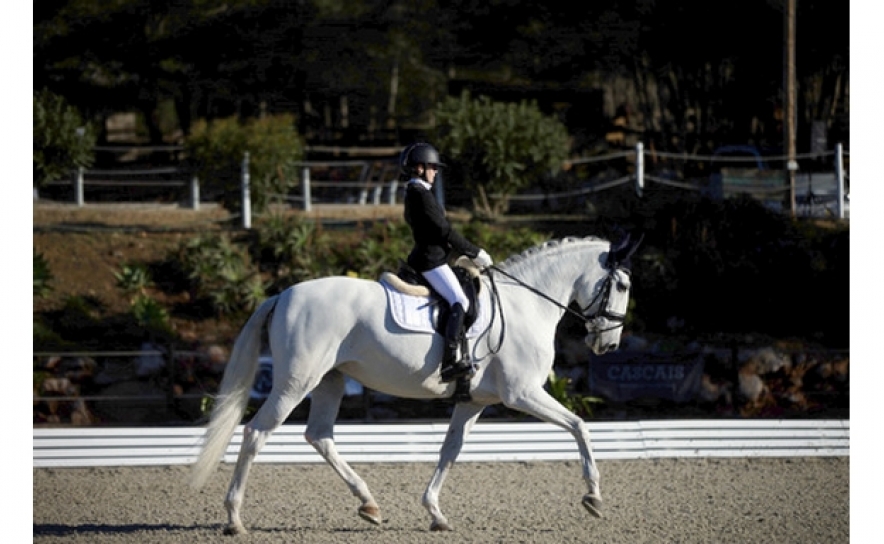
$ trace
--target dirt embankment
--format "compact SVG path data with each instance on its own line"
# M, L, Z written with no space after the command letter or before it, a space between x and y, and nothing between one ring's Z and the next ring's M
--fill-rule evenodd
M241 226L241 218L215 205L204 205L197 211L173 205L151 204L90 204L80 207L67 203L36 201L33 208L33 246L35 251L43 255L53 276L52 290L45 299L34 299L34 312L58 309L69 296L90 297L105 314L128 312L129 302L117 285L115 275L125 264L161 262L187 239L224 228ZM309 214L294 209L283 213L326 221L367 221L401 216L401 206L318 206ZM241 324L208 319L201 322L177 320L173 321L185 337L198 338L206 342L230 343ZM180 302L158 291L150 294L165 304Z

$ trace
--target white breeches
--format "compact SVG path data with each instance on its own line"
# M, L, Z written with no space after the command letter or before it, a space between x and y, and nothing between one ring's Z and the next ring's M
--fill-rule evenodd
M422 274L437 292L452 306L456 303L460 303L465 312L469 310L470 306L469 300L460 285L457 278L449 265L443 264L433 269L423 272Z

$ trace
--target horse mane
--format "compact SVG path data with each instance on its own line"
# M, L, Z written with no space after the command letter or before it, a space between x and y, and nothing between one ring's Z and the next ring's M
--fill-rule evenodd
M569 250L576 245L604 243L609 243L604 239L596 236L578 237L570 237L550 240L534 246L518 254L512 255L499 264L500 268L507 269L516 268L540 255L544 255L548 253Z

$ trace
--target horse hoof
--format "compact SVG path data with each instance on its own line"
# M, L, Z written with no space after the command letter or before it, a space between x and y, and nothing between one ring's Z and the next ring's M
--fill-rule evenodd
M231 524L226 527L223 532L224 535L231 536L244 534L248 534L246 530L243 526Z
M583 497L582 501L582 505L586 508L589 513L598 518L603 518L601 511L602 503L601 499L588 494Z
M434 521L430 527L430 531L434 532L449 531L453 531L453 528L449 525L447 521L440 522Z
M358 513L361 518L367 521L376 525L380 525L382 520L379 515L379 508L375 506L363 506L358 509Z

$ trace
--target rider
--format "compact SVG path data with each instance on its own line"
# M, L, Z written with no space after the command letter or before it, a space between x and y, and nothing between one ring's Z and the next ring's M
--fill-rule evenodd
M471 305L449 264L449 254L456 252L467 256L481 269L492 265L493 261L487 252L468 241L450 225L442 208L433 195L432 188L439 168L443 166L437 150L431 144L419 142L406 146L400 154L399 163L403 177L408 179L404 202L404 216L412 231L414 246L407 259L408 265L421 274L427 281L450 305L448 318L444 328L445 334L445 351L442 362L441 377L442 382L449 382L461 377L471 377L474 371L471 363L462 359L457 360L457 348L463 333L464 318Z

